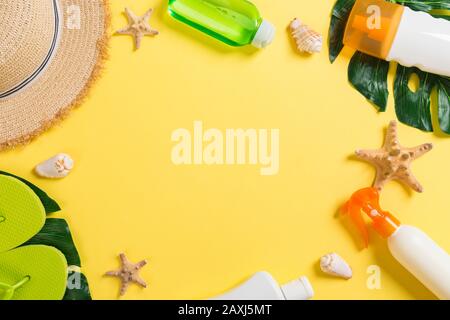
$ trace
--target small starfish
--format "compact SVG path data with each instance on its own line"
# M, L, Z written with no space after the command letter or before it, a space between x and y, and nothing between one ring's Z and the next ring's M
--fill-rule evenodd
M129 8L125 8L125 13L126 13L129 25L125 28L116 31L116 34L126 35L130 35L134 37L135 43L135 49L139 49L141 45L141 41L143 37L147 35L154 36L160 33L156 30L152 29L152 28L148 22L153 11L153 9L149 9L144 15L145 16L140 17L134 14Z
M423 144L419 146L411 148L406 148L401 146L398 140L397 125L397 121L391 121L387 130L384 144L382 148L377 150L357 150L355 153L358 158L365 160L374 165L377 171L374 187L381 191L381 190L388 181L397 180L402 182L417 192L423 192L422 186L414 176L410 168L412 161L420 157L432 149L433 145L430 143Z
M121 267L119 270L106 272L108 273L104 274L108 276L113 276L121 278L122 283L120 291L120 296L123 296L126 292L130 283L135 283L145 288L148 287L146 283L139 275L139 270L147 264L147 260L143 260L135 264L129 262L125 254L121 253L119 256L121 261Z

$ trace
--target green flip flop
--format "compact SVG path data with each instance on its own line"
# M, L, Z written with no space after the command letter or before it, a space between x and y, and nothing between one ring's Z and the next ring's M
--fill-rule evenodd
M38 196L25 184L17 179L7 176L0 175L0 253L16 247L24 243L37 233L44 225L46 217L45 210Z
M52 247L41 245L30 245L11 250L6 252L0 253L0 300L61 300L64 296L66 288L67 276L67 264L65 256L58 250Z
M67 262L65 256L56 248L43 245L34 245L18 247L27 241L40 231L44 225L46 217L44 206L33 190L24 183L12 177L0 175L0 300L59 300L63 298L66 289L67 275Z

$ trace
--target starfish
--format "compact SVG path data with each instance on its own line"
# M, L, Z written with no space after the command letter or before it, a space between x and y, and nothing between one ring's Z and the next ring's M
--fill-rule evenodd
M147 286L146 282L139 276L139 270L147 264L147 260L143 260L135 264L129 262L125 254L122 252L119 256L121 261L121 267L119 270L106 272L108 273L104 274L108 276L113 276L121 278L122 283L120 291L120 296L123 296L126 292L130 283L136 283L142 287L146 288Z
M148 22L152 13L153 9L149 9L144 15L145 16L140 17L134 14L129 8L125 8L125 13L126 13L129 25L125 28L116 31L116 34L126 35L130 35L134 37L135 43L135 49L139 49L141 45L141 41L143 37L147 35L154 36L160 33L156 30L152 29L152 28Z
M391 121L387 130L384 144L381 149L373 150L358 150L355 152L357 157L366 161L367 161L376 167L377 172L374 184L374 187L381 191L385 184L392 180L397 180L405 184L417 192L423 192L423 188L419 182L414 176L410 168L412 161L420 157L432 149L433 145L430 143L423 144L419 146L411 148L406 148L401 146L398 140L397 125L397 121Z

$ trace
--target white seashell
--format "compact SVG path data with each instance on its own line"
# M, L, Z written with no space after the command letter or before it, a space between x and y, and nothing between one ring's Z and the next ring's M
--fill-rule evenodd
M308 26L304 24L296 17L290 24L290 28L291 34L296 43L297 47L300 52L304 52L312 54L314 53L318 53L321 51L323 44L323 39L322 35L317 32L313 30Z
M352 278L352 269L345 260L335 253L331 253L324 256L320 258L320 267L323 272L327 274L343 278L348 279Z
M66 177L74 167L74 161L69 155L61 153L41 163L36 166L35 171L39 176L46 178L51 178L53 179Z

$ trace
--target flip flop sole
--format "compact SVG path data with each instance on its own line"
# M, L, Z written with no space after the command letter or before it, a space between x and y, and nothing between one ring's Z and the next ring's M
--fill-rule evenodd
M25 184L19 180L12 177L0 175L0 253L16 247L24 243L41 230L44 225L46 216L44 207L36 194Z
M12 296L12 300L61 300L64 296L66 290L67 276L67 262L65 257L57 248L41 245L30 245L11 250L6 252L0 253L0 282L11 285L16 284L28 276L30 280L16 290Z

